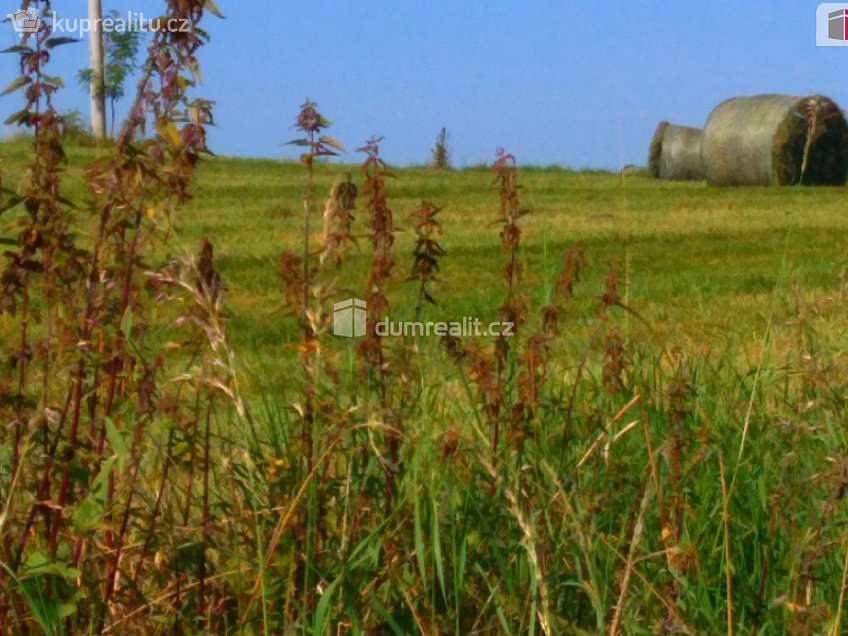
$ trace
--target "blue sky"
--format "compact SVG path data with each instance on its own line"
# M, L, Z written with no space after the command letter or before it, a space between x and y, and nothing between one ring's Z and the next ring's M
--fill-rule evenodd
M390 162L401 165L425 162L441 126L448 127L455 163L472 164L491 160L498 145L508 148L523 163L608 168L645 163L649 141L660 119L702 127L711 109L726 97L766 92L823 93L848 107L848 88L844 80L848 49L815 47L816 2L789 0L766 2L715 0L705 4L647 0L628 4L564 0L326 0L217 1L227 20L210 17L206 25L214 38L201 57L206 82L199 93L216 101L216 127L211 133L211 145L216 154L269 157L294 157L297 151L282 144L294 136L291 126L299 106L308 95L334 123L331 133L352 150L373 134L385 136L384 153ZM69 85L59 100L60 108L87 110L87 97L72 78L87 62L86 43L57 48L53 68ZM148 0L104 0L104 9L144 11L149 17L157 16L163 3ZM80 0L53 3L66 17L85 17L85 3ZM0 78L7 84L16 76L15 56L0 56ZM0 114L4 118L19 107L19 95L0 98ZM1 25L0 44L16 42L10 25ZM12 11L20 0L1 0Z

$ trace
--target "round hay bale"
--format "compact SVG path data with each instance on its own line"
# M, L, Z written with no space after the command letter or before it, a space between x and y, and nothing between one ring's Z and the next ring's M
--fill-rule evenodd
M702 131L699 129L671 124L664 120L659 125L651 143L649 159L649 172L654 178L669 180L700 180L704 178L704 173L702 161Z
M718 106L710 116L703 134L702 153L706 179L711 186L768 185L844 185L848 176L848 126L843 113L836 103L824 96L799 97L780 95L761 95L729 99Z

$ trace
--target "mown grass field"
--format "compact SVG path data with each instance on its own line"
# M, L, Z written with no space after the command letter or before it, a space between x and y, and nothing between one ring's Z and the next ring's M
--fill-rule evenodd
M527 324L511 346L498 415L487 412L486 366L451 357L436 339L387 341L387 376L359 360L355 342L321 334L322 352L342 376L321 375L314 390L315 411L306 424L300 324L285 308L278 264L281 251L302 249L304 166L294 163L214 157L201 165L192 201L169 221L148 210L164 237L144 263L151 269L196 252L205 237L214 243L217 268L227 285L223 306L236 368L203 367L180 378L195 407L180 418L164 408L138 417L130 394L114 416L118 430L131 429L137 417L148 418L134 472L124 469L119 442L116 446L115 502L128 495L126 561L138 557L138 589L118 585L107 611L96 604L102 564L113 557L100 538L114 528L113 507L78 532L93 552L81 576L25 569L12 606L20 626L40 607L57 632L85 633L90 625L73 623L78 607L108 616L109 628L152 633L337 634L844 634L848 549L846 395L848 221L846 189L764 188L711 189L701 184L660 183L646 178L526 167L521 170L523 284L533 304ZM497 197L487 168L442 172L421 168L398 168L387 189L397 228L396 268L388 290L392 320L412 320L418 291L408 277L414 236L409 216L425 198L442 207L444 257L429 320L497 319L505 296ZM564 311L542 372L521 358L559 279L565 251L582 245L589 263ZM362 201L353 228L361 243L338 271L324 270L320 280L335 281L332 301L365 296L372 253ZM149 326L149 356L179 337L172 320L192 303L152 302L139 285ZM86 191L82 169L96 151L72 147L65 194L85 211ZM6 186L15 189L31 151L26 139L0 144ZM362 184L356 164L317 167L316 221L333 179L347 170ZM246 399L246 415L204 384L208 372L230 389L234 373ZM623 306L602 307L609 270L618 271ZM194 358L163 367L159 391L166 393ZM61 617L31 600L35 588L64 605ZM156 529L147 530L160 478L165 502ZM542 387L529 406L523 402L529 376ZM1 231L11 237L15 213L10 211ZM15 319L3 316L0 331L11 333ZM499 448L491 441L494 422L503 434ZM63 579L46 586L38 576Z
M634 338L653 347L755 353L763 334L774 293L782 294L797 284L804 293L825 297L839 289L848 254L848 219L843 188L709 188L700 183L663 183L644 177L577 173L560 168L522 168L522 201L529 214L525 217L522 253L534 302L540 308L548 298L566 248L583 245L591 262L586 289L600 295L607 269L614 265L626 279L629 304L645 321L631 321ZM213 240L220 270L229 287L228 300L231 333L241 358L257 372L276 372L282 362L281 347L298 339L297 322L288 318L281 304L278 259L283 249L299 250L302 241L304 169L298 163L214 157L201 166L193 201L176 216L165 259L195 252L204 236ZM442 208L444 259L439 283L434 287L439 305L428 312L431 320L452 320L466 316L495 319L503 299L497 280L503 267L491 173L485 168L441 172L422 168L399 168L388 192L398 231L397 282L391 290L392 320L410 319L417 294L415 286L402 284L411 264L411 214L424 198ZM361 245L339 273L339 299L365 295L365 276L370 260L365 214L359 214L355 226ZM321 207L333 179L347 171L358 179L358 165L325 165L318 167L316 227L320 228ZM14 141L0 146L0 158L11 183L30 148L26 142ZM70 153L69 190L85 199L81 166L95 156L94 150L82 148Z

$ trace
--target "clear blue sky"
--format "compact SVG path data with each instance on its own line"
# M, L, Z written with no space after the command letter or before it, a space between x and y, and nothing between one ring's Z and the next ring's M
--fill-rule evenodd
M770 92L827 94L848 108L848 86L844 80L848 49L815 47L815 3L808 0L681 2L677 0L603 4L592 0L303 0L266 0L255 2L217 0L227 20L210 17L206 24L214 39L202 53L205 84L200 93L216 101L216 127L210 136L216 154L292 158L296 151L281 144L294 136L291 126L299 106L308 95L334 123L331 133L353 150L372 134L385 135L384 152L389 161L402 165L425 162L441 126L449 128L455 163L468 164L491 160L497 146L505 146L524 163L612 168L631 163L644 164L652 132L661 119L701 127L713 106L729 96ZM87 46L83 43L56 49L54 70L68 80L86 64ZM149 17L157 16L162 3L151 0L103 0L105 9L145 11ZM59 101L61 107L87 109L87 96L72 80ZM0 74L8 84L15 76L15 57L0 56ZM57 2L67 17L84 17L84 2ZM18 107L20 96L0 98L0 114L4 118ZM16 39L8 23L0 39L12 45ZM12 10L20 0L0 0Z

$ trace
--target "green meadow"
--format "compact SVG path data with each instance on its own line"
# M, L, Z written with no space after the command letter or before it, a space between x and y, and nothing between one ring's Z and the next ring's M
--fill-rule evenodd
M796 286L804 295L827 297L840 289L848 248L843 188L709 188L701 183L658 182L647 177L575 172L568 169L527 167L521 170L522 203L528 214L523 220L522 258L533 303L540 308L549 297L566 249L582 245L590 262L585 284L588 296L601 294L607 269L614 266L625 280L630 307L642 318L633 320L634 338L658 348L719 349L741 353L749 346L759 346L775 296L782 297ZM295 162L214 157L201 164L192 201L171 220L159 263L194 252L207 236L215 247L217 264L229 289L226 300L231 334L240 358L253 367L282 365L280 348L298 339L298 327L282 306L278 263L281 251L302 249L304 168ZM438 305L427 310L430 320L452 320L467 316L495 320L504 294L498 282L505 261L499 238L497 203L490 169L481 167L454 171L392 167L395 178L389 182L389 199L397 230L395 283L389 288L393 320L411 320L417 295L415 284L403 284L411 266L412 232L411 214L425 198L440 207L445 255L434 291ZM364 295L370 258L366 212L357 214L353 229L359 245L337 273L339 299ZM323 200L335 178L347 172L360 181L358 164L318 166L314 228L319 229ZM67 178L70 192L85 200L82 166L96 156L92 149L72 150ZM30 148L25 141L5 142L0 155L11 183Z
M191 389L209 403L205 444L196 417L176 418L161 402L136 450L136 471L114 472L116 493L135 492L127 528L126 569L107 610L97 606L102 563L110 563L110 544L99 539L122 519L117 502L79 532L90 544L91 564L67 574L68 553L58 549L49 568L20 569L6 627L92 634L100 612L111 630L138 633L329 634L842 634L848 570L848 437L846 405L848 218L845 188L710 188L700 183L663 183L645 177L520 166L522 292L530 302L528 314L502 365L501 412L491 414L484 357L454 356L438 338L386 340L386 370L367 366L355 341L320 333L321 368L310 388L299 347L303 326L286 305L279 263L283 250L302 251L306 170L300 163L215 157L201 163L190 201L169 219L150 209L148 222L158 236L142 265L151 271L197 254L204 238L214 245L215 266L225 284L221 309L228 348L226 396ZM395 224L394 269L386 288L392 321L413 320L419 290L409 279L416 236L411 215L426 199L438 206L444 252L425 320L498 319L506 296L497 196L488 167L441 171L418 167L393 167L387 193ZM348 171L361 190L352 229L358 245L338 268L325 266L315 280L332 287L321 305L366 295L373 254L357 156L316 167L312 243L317 246L323 205L335 178ZM186 301L146 303L147 355L167 350L160 391L181 373L194 377L190 361L178 357ZM557 296L565 253L581 246L587 261L532 374L527 375L530 336L542 329L541 313ZM95 149L71 147L64 188L81 228L89 227L84 166L96 157ZM9 189L25 184L30 143L18 138L0 144L0 166ZM4 238L14 238L17 207L0 218ZM0 498L20 504L35 495L6 486ZM135 413L128 405L110 426L130 430ZM617 276L618 303L605 304L611 271ZM462 345L484 356L494 344L482 338ZM0 330L10 343L16 322L5 315ZM539 388L530 406L521 402L531 379ZM117 467L128 461L122 444L116 442ZM92 506L82 495L68 507Z

